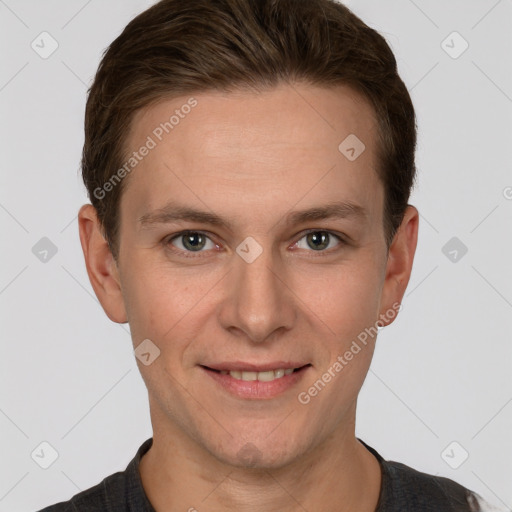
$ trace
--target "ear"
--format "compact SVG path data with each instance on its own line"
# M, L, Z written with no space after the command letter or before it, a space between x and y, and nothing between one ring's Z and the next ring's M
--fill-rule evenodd
M107 242L102 233L101 226L97 217L96 210L91 204L85 204L80 208L78 216L80 241L84 255L86 267L89 279L97 297L109 319L117 323L127 323L127 318L117 265L114 259Z
M394 237L389 250L385 277L381 297L379 324L383 326L389 325L396 318L397 310L397 304L401 303L411 275L413 261L416 249L417 243L419 220L419 214L416 208L412 205L408 205L405 212L404 217ZM390 310L394 310L394 315L389 314Z

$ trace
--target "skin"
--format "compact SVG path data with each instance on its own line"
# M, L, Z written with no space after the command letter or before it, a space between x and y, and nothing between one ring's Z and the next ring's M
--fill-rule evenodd
M308 390L364 330L402 300L410 275L417 242L418 211L410 205L388 252L383 231L384 191L376 172L376 121L372 108L364 98L346 86L323 88L305 84L283 85L261 92L210 92L194 95L198 105L142 160L127 178L120 205L120 251L117 263L110 254L92 205L84 205L79 212L80 237L90 281L108 317L115 322L130 324L134 347L149 338L160 350L160 356L147 366L137 362L148 389L154 444L141 461L140 473L146 494L157 511L191 510L206 511L374 511L379 497L381 474L378 461L355 437L356 402L373 354L376 336L306 405L299 403L297 393ZM243 399L229 395L198 365L233 360L252 362L285 360L311 364L298 384L273 399ZM171 200L225 217L233 224L231 229L186 220L142 228L138 219ZM155 128L188 100L189 96L164 101L136 113L125 146L136 151ZM357 204L366 210L365 216L286 224L286 216L291 212L342 200ZM337 148L351 132L364 142L366 149L355 161L349 161ZM188 250L181 237L169 239L184 230L200 230L208 237L200 253ZM260 257L248 264L235 250L250 235L263 248ZM334 236L319 251L304 231L311 229L345 236L345 243ZM258 456L253 464L240 455L245 449Z

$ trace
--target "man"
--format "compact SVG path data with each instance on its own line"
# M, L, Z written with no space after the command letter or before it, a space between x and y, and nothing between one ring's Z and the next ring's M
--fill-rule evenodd
M402 464L384 460L376 450L355 437L356 400L369 368L379 329L395 319L411 273L418 232L418 210L407 203L415 175L416 116L407 90L397 73L395 59L384 39L340 4L328 0L163 0L135 18L106 51L88 96L82 171L91 202L79 211L80 236L90 282L108 317L116 323L129 323L138 364L148 390L154 435L141 446L128 468L66 502L43 509L49 511L352 511L364 512L481 510L478 496L452 480L421 473Z

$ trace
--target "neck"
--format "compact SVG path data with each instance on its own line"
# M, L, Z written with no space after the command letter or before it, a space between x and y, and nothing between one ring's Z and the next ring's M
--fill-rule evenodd
M180 510L187 511L216 510L246 512L292 512L310 510L345 512L356 510L363 512L375 512L381 487L381 472L378 460L355 438L353 421L349 428L341 429L334 432L322 443L285 466L268 468L240 468L225 464L207 451L180 429L159 429L155 428L152 446L140 461L140 473L145 492L157 512Z

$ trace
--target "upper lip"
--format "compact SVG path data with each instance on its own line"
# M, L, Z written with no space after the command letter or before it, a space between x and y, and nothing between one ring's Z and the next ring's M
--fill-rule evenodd
M251 363L239 361L234 361L232 362L226 362L203 365L201 365L207 368L219 371L245 371L262 372L279 369L296 369L308 365L308 363L294 362L286 361L288 362L279 361L264 363Z

